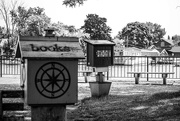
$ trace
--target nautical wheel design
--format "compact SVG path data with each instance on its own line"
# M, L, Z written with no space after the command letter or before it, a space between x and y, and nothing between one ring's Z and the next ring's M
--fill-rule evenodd
M35 84L37 89L39 93L45 97L50 98L56 98L60 97L66 93L69 88L70 84L71 81L69 72L65 66L57 62L50 62L41 66L38 70L35 77Z

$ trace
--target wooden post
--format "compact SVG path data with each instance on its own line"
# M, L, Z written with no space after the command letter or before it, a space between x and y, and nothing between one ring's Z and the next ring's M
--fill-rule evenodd
M3 104L2 99L2 91L0 91L0 120L3 120L3 111L2 106L3 108L2 102Z
M103 72L98 72L98 74L96 76L96 81L99 82L104 82L104 77Z
M138 73L136 74L134 74L135 80L135 84L139 84L139 80L140 74Z
M1 54L0 59L1 63L0 64L0 77L2 77L2 64L3 66L2 62L3 64L2 60L3 62L2 56Z
M167 74L162 74L163 82L164 85L166 85L166 82Z
M150 72L149 71L149 57L147 55L147 72ZM147 73L147 81L149 81L149 74Z
M34 121L66 121L66 105L39 105L41 106L37 105L39 106L31 106L31 120Z
M87 77L87 73L89 72L83 72L84 80L85 78L85 83L87 83L88 82Z
M107 80L109 80L109 69L108 67L107 76Z
M86 84L88 82L88 78L91 74L93 72L87 72L89 71L85 72L87 71L83 72L82 71L84 78Z

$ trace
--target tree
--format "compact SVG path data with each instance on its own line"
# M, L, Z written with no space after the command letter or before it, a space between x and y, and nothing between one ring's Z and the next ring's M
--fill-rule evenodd
M30 8L27 10L23 7L19 6L17 10L18 11L11 11L11 14L13 22L16 26L18 34L22 35L23 36L40 36L44 34L44 29L48 27L51 23L49 22L51 22L49 17L45 14L44 9L39 7Z
M64 24L60 22L56 22L58 23L52 23L51 25L51 29L52 27L55 31L55 36L75 36L75 35L77 31L77 30L74 26L70 25L70 26Z
M64 25L63 23L59 22L55 23L51 23L51 19L45 14L44 9L44 8L37 7L26 9L23 7L19 6L17 10L18 11L11 11L11 15L14 21L13 21L16 26L17 30L18 33L23 36L43 36L44 34L44 29L49 28L51 28L55 30L55 36L76 36L77 32L76 28L73 26Z
M125 41L125 45L128 46L133 46L141 48L147 48L151 45L155 43L156 43L162 39L166 32L165 33L165 29L161 28L161 26L157 24L154 24L150 22L143 23L137 22L131 22L133 23L128 23L127 26L122 29L123 30L119 32L117 36L120 39L124 39Z
M87 0L64 0L63 2L63 6L64 5L71 7L75 7L77 4L82 5L85 3L83 2Z
M18 3L18 1L16 0L12 1L14 0L11 1L11 3L6 3L8 2L4 0L0 0L0 13L2 14L0 14L2 18L5 23L6 33L8 35L13 35L14 31L14 25L12 21L13 21L11 17L10 12L16 10L19 5L21 6L23 5L22 3Z
M86 17L88 18L84 21L84 25L80 28L85 30L84 31L84 32L89 34L90 35L90 39L95 40L103 40L103 39L107 40L111 40L111 34L110 36L111 30L111 28L110 27L106 25L107 19L105 18L99 17L98 15L94 14L88 14Z
M175 44L179 42L180 40L180 35L176 35L172 36L173 43L175 43Z
M6 27L6 31L9 35L10 31L10 18L9 14L10 8L6 3L5 0L1 0L0 3L0 9L1 15L5 23Z
M5 53L9 53L10 50L12 53L12 48L13 48L17 40L17 38L15 34L14 36L15 30L15 26L12 21L13 21L11 17L10 12L10 11L14 10L13 11L17 9L18 5L21 5L22 7L22 3L18 3L18 1L16 0L11 0L11 3L8 2L4 0L0 0L0 15L2 18L5 24L5 30L7 31L3 32L3 33L6 38L7 38L7 42L3 45L3 50L4 48Z
M127 26L123 28L122 31L119 32L117 36L120 39L124 39L125 41L125 45L128 46L135 46L141 48L146 48L150 45L151 35L150 35L148 27L143 23L137 22L131 22L133 23L129 23L126 25Z
M166 33L164 28L161 28L161 25L155 23L147 22L146 23L146 24L149 29L150 33L152 37L152 43L156 43L161 40Z
M173 37L172 35L172 40L178 41L179 39L180 41L180 35L174 35Z

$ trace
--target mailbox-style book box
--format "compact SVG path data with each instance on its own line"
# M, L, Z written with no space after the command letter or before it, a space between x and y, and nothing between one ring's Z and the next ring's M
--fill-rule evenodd
M114 55L113 46L116 44L112 42L107 40L87 40L85 41L87 44L87 66L98 67L105 67L113 65L113 59Z
M25 100L28 105L54 104L71 104L76 103L78 99L77 95L78 93L77 89L78 79L77 74L78 76L78 59L84 59L84 54L79 44L78 38L72 37L30 37L26 36L24 37L20 36L16 51L16 58L22 58L21 71L21 84L24 84L25 94Z

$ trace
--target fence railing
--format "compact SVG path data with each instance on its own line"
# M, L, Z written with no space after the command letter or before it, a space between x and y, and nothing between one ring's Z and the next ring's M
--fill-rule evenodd
M175 78L180 78L180 57L168 56L129 56L117 57L117 55L114 59L114 63L115 65L110 67L110 72L112 72L108 75L111 77L131 77L134 75L128 74L127 73L127 72L131 71L138 72L136 71L149 72L172 72L176 73L173 75L169 75L168 79L169 78L172 78L177 79ZM145 74L141 76L143 77L147 77L148 76L152 78L162 78L161 75L149 74Z
M115 56L114 59L114 65L109 67L108 75L106 75L110 78L133 78L133 75L131 74L127 74L127 72L135 72L139 71L146 72L173 72L176 74L170 75L169 74L168 78L176 79L180 79L180 57L168 56ZM87 70L92 68L86 66L86 62L83 61L85 60L80 60L79 69L80 70ZM148 74L144 74L140 77L145 78L147 78L147 76L151 78L161 78L162 75ZM81 74L78 75L81 76Z
M2 78L2 75L19 75L20 73L20 59L16 58L12 57L14 56L9 56L1 55L0 58L0 75Z
M173 72L176 74L169 75L168 78L176 79L180 79L180 57L168 56L115 56L114 59L114 64L113 66L109 66L109 70L108 73L104 73L110 78L133 78L133 76L132 74L128 74L126 73L132 71L136 72L138 71L149 72ZM0 56L0 75L2 78L2 75L19 75L20 73L20 59L17 59L13 57L7 56ZM78 67L78 71L89 70L93 69L90 67L86 66L86 60L84 59L80 59L79 62ZM147 77L147 76L151 78L162 78L161 75L149 74L150 75L145 74L141 76L145 78ZM82 73L78 73L78 76L83 76Z

